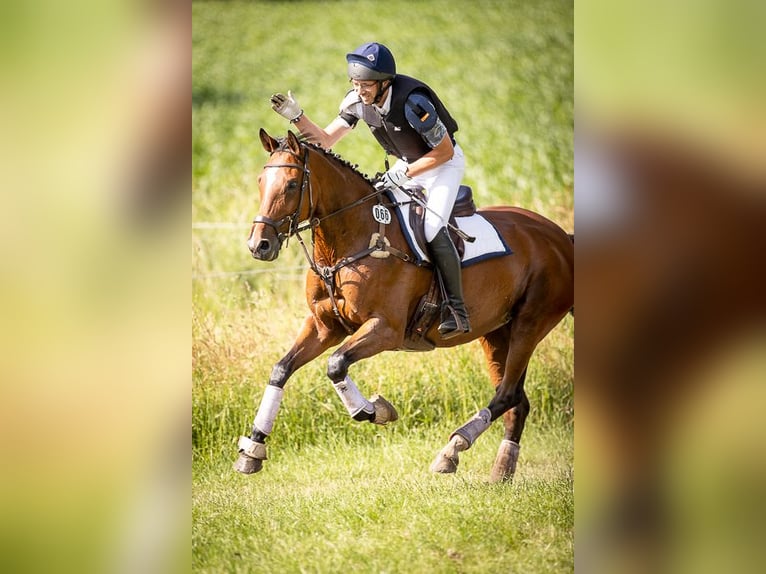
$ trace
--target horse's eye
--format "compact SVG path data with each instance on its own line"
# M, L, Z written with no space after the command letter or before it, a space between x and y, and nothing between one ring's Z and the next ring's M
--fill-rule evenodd
M293 180L289 181L286 187L286 191L289 192L293 192L297 190L298 188L298 183L296 180Z

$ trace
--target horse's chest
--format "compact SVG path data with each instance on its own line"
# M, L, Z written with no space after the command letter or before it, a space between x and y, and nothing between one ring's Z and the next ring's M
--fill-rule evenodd
M315 313L322 314L330 313L335 314L334 306L344 319L353 323L361 323L367 320L371 313L379 312L388 305L387 298L378 278L370 278L364 269L349 268L339 270L331 284L324 285L321 290L315 290L313 294L312 307Z

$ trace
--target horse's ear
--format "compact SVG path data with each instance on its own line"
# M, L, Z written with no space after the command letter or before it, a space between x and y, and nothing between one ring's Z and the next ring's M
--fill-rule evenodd
M301 150L300 146L300 142L298 138L292 131L288 131L287 141L290 149L295 155L300 155Z
M260 139L264 148L267 152L272 153L276 150L278 146L278 142L267 133L265 129L261 128L259 133Z

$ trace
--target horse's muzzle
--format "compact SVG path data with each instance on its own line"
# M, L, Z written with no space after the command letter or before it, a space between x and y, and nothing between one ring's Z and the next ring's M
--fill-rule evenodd
M247 241L248 248L252 254L253 258L265 261L273 261L278 257L281 246L281 242L278 237L269 237L270 233L268 227L264 233L255 230L255 224Z
M255 242L252 238L248 242L248 247L253 257L253 258L265 261L273 261L278 257L280 246L279 242L270 240L266 238L261 238Z
M254 221L250 234L247 241L248 248L252 254L253 258L265 261L272 261L277 258L282 245L283 235L276 233L276 225L270 220L266 222Z

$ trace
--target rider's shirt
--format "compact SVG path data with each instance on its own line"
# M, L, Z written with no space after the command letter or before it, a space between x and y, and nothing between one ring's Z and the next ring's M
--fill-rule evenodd
M457 123L430 87L416 79L397 74L382 105L365 105L355 91L351 90L346 96L341 104L339 114L349 127L354 127L360 119L364 121L386 152L407 162L411 162L421 157L440 143L445 136L449 134L454 144L454 134L458 128Z

